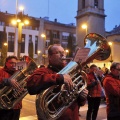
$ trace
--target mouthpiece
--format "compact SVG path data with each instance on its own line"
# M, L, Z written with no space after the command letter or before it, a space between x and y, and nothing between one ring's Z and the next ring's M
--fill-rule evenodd
M69 61L73 59L74 58L67 58L63 57L62 60L69 60Z

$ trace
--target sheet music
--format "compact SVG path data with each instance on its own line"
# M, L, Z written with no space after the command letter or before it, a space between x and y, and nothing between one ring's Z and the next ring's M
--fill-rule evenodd
M21 62L17 62L16 65L16 70L21 70L26 68L27 66L27 65L26 61L19 61Z
M81 62L79 63L84 62L85 62L87 58L90 51L90 48L79 48L76 53L74 58L73 61L77 62Z

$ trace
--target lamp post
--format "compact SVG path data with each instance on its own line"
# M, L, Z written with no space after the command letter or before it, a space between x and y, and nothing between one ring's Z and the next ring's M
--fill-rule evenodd
M45 50L46 44L45 46L46 42L46 36L43 32L43 34L41 34L41 36L44 40L43 45L44 43L43 47L44 45L43 55L42 55L44 62L43 63L45 66L45 56L46 58Z
M21 38L22 34L22 23L20 23L22 22L18 23L18 58L20 58L21 49L22 37Z
M112 53L112 42L108 42L109 45L111 49L110 61L112 63L113 62Z
M28 20L24 20L23 22L23 12L24 7L22 6L21 5L20 10L22 10L22 12L20 12L19 16L18 13L18 0L16 0L16 16L15 20L12 20L12 24L15 25L15 35L14 49L14 55L16 55L19 59L20 57L21 50L22 36L22 26L30 24L29 23L29 21ZM18 43L18 51L16 54L16 46L15 45L17 45ZM18 28L18 40L17 37L17 26Z
M15 34L14 47L14 55L17 56L16 48L18 47L16 47L17 43L17 26L15 25ZM16 0L16 14L15 19L13 24L17 24L16 23L15 21L17 21L18 8L18 0Z
M2 43L1 55L1 59L0 64L3 65L4 63L5 58L7 57L8 48L8 44L9 43L6 42Z
M87 24L84 24L81 26L83 30L84 28L86 31L86 36L87 34L87 28L88 28Z

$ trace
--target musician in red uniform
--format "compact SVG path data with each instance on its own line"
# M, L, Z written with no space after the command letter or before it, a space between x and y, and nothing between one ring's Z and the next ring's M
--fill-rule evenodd
M9 79L10 77L11 76L16 72L15 67L16 64L18 60L16 56L10 56L6 58L5 65L4 67L0 69L0 90L6 86L11 86L15 88L20 90L21 89L18 83L13 79ZM1 105L0 108L0 120L19 120L20 112L20 110L22 106L21 102L19 103L12 109L5 109L1 108Z
M100 82L99 80L101 79L103 72L97 69L99 68L95 65L93 63L90 67L89 72L87 75L88 75L87 87L89 92L88 93L88 100L87 98L88 102L88 109L86 117L86 120L96 120L97 116L100 103L101 99L101 94L102 90L101 87Z
M110 72L111 71L108 75L106 75L103 81L103 86L105 90L106 96L106 100L107 108L106 106L107 114L107 120L120 120L120 63L118 62L113 62L110 68Z
M34 95L34 94L38 94L42 91L52 86L53 85L60 85L65 84L69 91L70 90L74 87L72 86L74 86L71 78L70 75L66 74L57 74L66 64L65 60L62 60L63 57L65 57L65 53L64 48L57 44L53 44L55 45L51 45L48 49L48 52L49 64L47 68L46 67L38 68L30 77L27 82L27 86L29 94ZM78 113L79 109L79 105L84 105L86 100L87 92L87 90L84 90L80 93L84 96L80 97L78 97L78 99L66 110L58 120L79 120L79 115ZM41 120L43 119L38 116L38 119Z

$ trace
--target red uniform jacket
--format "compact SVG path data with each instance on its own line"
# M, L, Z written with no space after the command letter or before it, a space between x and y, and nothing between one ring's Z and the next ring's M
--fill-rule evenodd
M13 72L11 74L10 71L6 70L8 69L2 68L0 70L0 83L2 83L3 79L7 78L11 78L9 77L12 76ZM16 109L21 109L22 107L22 102L21 101L13 108Z
M92 72L87 74L88 76L87 86L91 88L87 90L89 90L89 95L92 97L101 97L101 93L102 91L101 87L99 83L97 83L97 79L96 81L94 74Z
M51 85L62 84L63 84L64 80L63 77L64 76L60 74L56 74L56 72L60 71L53 67L48 66L50 67L46 68L39 68L36 70L35 71L33 74L34 75L31 75L27 82L28 93L29 92L31 94L38 94L43 90L51 86ZM79 117L78 112L79 108L78 103L80 104L81 102L81 105L85 104L85 100L83 101L82 99L82 102L79 98L79 100L75 101L63 114L58 120L79 120Z
M109 117L113 117L116 116L117 118L117 115L120 119L120 79L119 79L111 74L110 74L106 76L103 81L103 86L105 90L106 96L107 110L107 114Z

